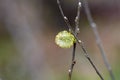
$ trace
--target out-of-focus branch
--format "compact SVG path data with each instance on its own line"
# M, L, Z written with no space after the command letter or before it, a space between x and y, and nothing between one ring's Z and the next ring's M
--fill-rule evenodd
M108 60L106 56L106 53L103 47L103 44L102 43L98 32L96 23L94 22L92 17L90 11L87 0L81 0L83 1L83 5L85 10L85 12L87 16L87 18L92 29L94 33L96 40L96 42L100 51L103 58L103 60L106 66L112 80L115 80L115 78L112 71L111 67Z

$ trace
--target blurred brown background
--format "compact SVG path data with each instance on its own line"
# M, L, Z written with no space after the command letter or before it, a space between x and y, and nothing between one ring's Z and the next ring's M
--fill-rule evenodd
M64 22L57 5L56 0L0 0L0 80L66 80L68 77L68 71L71 62L72 48L68 49L62 49L57 46L54 42L55 35L60 31L67 29L68 29L65 23ZM88 0L89 4L93 18L96 23L98 26L98 30L104 46L104 48L107 54L106 54L111 65L113 70L113 72L116 78L116 80L120 80L120 70L119 66L120 66L119 62L120 58L119 59L120 47L120 4L119 6L120 1L118 0ZM106 80L110 80L109 74L108 73L106 69L99 51L96 45L94 35L88 23L83 7L81 9L80 23L79 28L80 28L80 32L79 36L81 40L85 42L86 47L91 57L105 79ZM73 77L74 80L100 80L91 66L82 53L83 53L80 47L78 45L77 48L76 57L77 63L74 68ZM77 0L61 0L61 4L64 12L67 17L69 18L70 22L70 24L74 26L74 20L76 15L77 9Z

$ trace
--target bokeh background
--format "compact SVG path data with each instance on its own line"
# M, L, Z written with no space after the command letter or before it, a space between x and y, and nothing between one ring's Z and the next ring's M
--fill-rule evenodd
M58 47L54 42L55 36L58 32L66 29L69 30L64 22L57 5L56 0L0 0L0 80L67 80L68 78L68 71L71 62L72 48L68 49L63 49ZM120 66L119 62L120 58L120 22L120 0L88 0L92 15L94 20L98 26L98 30L104 46L104 48L107 54L106 54L111 65L115 76L116 80L120 80ZM95 40L93 32L88 23L83 7L81 9L80 22L80 26L79 24L80 31L79 38L86 43L85 44L85 45L93 61L105 79L106 80L110 80L109 74L103 62L103 60L100 54L100 52L95 42ZM100 80L86 58L85 58L81 49L78 45L77 47L76 56L76 60L77 62L74 68L73 76L73 80ZM76 0L61 0L61 4L63 8L63 10L65 14L69 19L72 26L74 26L74 21L76 14L78 1Z

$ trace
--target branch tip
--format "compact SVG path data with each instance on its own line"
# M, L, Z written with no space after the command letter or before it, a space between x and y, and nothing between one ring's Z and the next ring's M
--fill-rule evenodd
M81 8L81 2L80 2L78 4Z

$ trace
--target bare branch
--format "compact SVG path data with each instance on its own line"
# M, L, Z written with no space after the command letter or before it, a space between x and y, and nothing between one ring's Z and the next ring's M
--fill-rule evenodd
M97 74L100 78L102 80L104 80L102 76L98 70L93 62L89 56L87 51L85 47L84 46L83 42L80 40L79 39L76 34L76 30L74 31L69 23L68 19L67 18L64 14L60 4L60 2L61 1L57 0L58 5L61 13L64 19L64 20L68 26L68 27L71 31L71 32L74 36L75 37L77 42L78 42L82 49L86 58L87 58L90 63L95 70ZM73 68L75 64L75 60L73 59L75 59L75 55L76 43L75 43L73 48L73 52L72 61L71 67L69 71L69 80L71 80L71 79ZM75 20L76 28L78 29L79 22L80 10L80 5L81 7L80 1L78 5L78 10L77 15Z
M76 37L79 32L79 28L78 25L79 27L79 22L80 12L81 2L78 3L77 15L75 19L75 31L74 31L76 35ZM74 66L76 62L75 60L75 56L76 46L76 41L73 46L73 50L72 61L71 66L69 70L69 79L67 80L71 80L73 69Z
M92 66L95 70L98 75L101 79L102 80L104 80L102 76L98 70L93 62L88 54L88 53L82 41L80 40L78 40L78 42L80 45L83 51L85 56L88 60Z
M101 80L105 80L104 79L95 65L88 54L88 53L83 43L75 34L76 33L72 33L81 47L83 51L85 56L88 60L96 72L98 76L99 76Z
M103 44L102 43L98 32L96 23L94 22L92 17L90 11L87 0L83 0L83 3L87 17L87 18L92 29L94 33L96 40L96 42L100 51L103 58L104 64L105 64L110 75L112 80L115 80L115 78L112 71L111 67L108 60L106 56L106 53L103 47Z
M72 28L67 17L64 15L61 5L59 0L57 0L57 3L62 16L69 29L71 31Z
M69 76L68 80L71 80L73 70L75 63L76 65L75 57L76 45L76 43L74 43L73 47L72 60L71 65L69 71Z
M81 2L79 0L78 4L77 15L75 19L75 31L77 35L79 32L79 25L80 13Z

